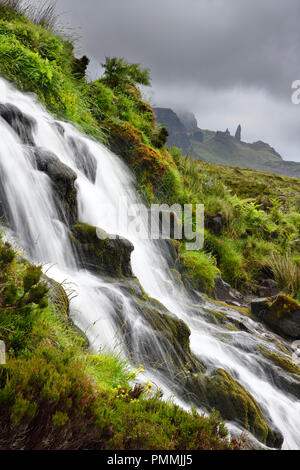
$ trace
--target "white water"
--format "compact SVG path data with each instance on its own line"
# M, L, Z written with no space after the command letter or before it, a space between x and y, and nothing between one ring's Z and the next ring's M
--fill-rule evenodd
M37 124L34 133L35 144L51 151L64 163L73 169L78 177L76 184L78 190L79 220L100 227L110 233L116 233L129 239L135 247L132 257L133 271L148 294L165 305L169 311L185 321L191 329L191 350L210 370L220 367L226 369L251 393L281 431L285 437L283 449L300 449L300 402L293 396L281 390L272 382L267 365L257 351L257 344L263 341L261 332L253 321L247 320L254 334L225 330L219 326L207 322L203 307L210 305L199 297L199 305L192 305L190 300L174 281L162 255L151 241L143 240L132 227L127 227L125 218L120 228L110 212L103 210L109 206L122 214L126 213L128 205L140 202L134 188L133 177L124 164L103 146L83 136L69 124L61 123L65 132L63 137L54 125L55 121L32 96L17 91L0 78L0 103L11 103L36 120ZM60 282L66 279L74 286L78 294L71 304L71 313L77 325L86 333L94 351L103 346L116 347L122 351L122 340L113 320L115 308L108 291L114 292L134 326L138 346L139 331L146 328L151 336L151 331L134 310L129 298L114 284L77 267L68 238L66 226L61 222L54 203L50 180L45 174L35 169L27 148L23 145L14 131L0 117L0 163L1 179L9 207L14 233L33 260L52 267L47 274ZM97 177L94 185L78 167L67 137L74 137L84 142L97 161ZM168 391L169 384L165 384L160 374L151 378ZM226 312L239 319L240 314L228 308ZM152 346L159 348L159 343Z

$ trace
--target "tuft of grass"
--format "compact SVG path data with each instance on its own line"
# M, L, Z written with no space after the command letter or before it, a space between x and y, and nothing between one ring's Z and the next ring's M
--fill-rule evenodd
M56 13L56 8L57 0L44 0L37 3L32 4L32 2L28 0L1 0L0 5L0 11L6 12L8 11L15 14L26 17L32 24L38 25L49 30L54 32L58 30L58 16Z
M269 261L269 265L274 275L275 279L278 283L281 290L282 290L293 297L300 298L300 265L288 254L281 255L271 254Z

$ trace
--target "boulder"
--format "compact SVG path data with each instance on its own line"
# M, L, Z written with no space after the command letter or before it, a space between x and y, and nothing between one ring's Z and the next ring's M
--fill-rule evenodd
M300 339L300 305L293 299L283 294L279 294L277 297L252 300L251 307L252 314L261 321L265 323L270 329L282 336L293 339Z
M266 279L261 282L257 289L257 294L261 297L271 297L277 295L280 291L278 283L275 280L271 279Z
M122 237L109 235L104 231L96 227L83 223L78 223L72 227L70 237L78 260L82 267L96 273L105 274L116 277L133 277L131 265L131 254L134 248L131 242Z
M241 141L241 125L239 124L236 131L235 136L235 138L239 141Z
M216 369L208 376L201 374L192 374L187 383L187 387L194 395L194 400L197 404L210 410L215 409L219 411L223 419L228 421L232 421L239 424L250 431L258 440L271 447L280 448L283 442L283 438L280 432L267 422L260 407L250 393L227 372L222 369Z
M70 168L59 160L59 158L54 154L43 148L36 148L32 151L36 163L37 169L47 174L51 180L53 185L55 198L59 212L67 224L72 225L76 222L78 218L77 195L75 184L77 177L76 173Z
M79 170L81 170L89 180L94 184L96 180L97 166L97 161L95 157L91 153L86 143L79 139L73 137L69 137L68 142L71 147L73 151L75 162Z
M7 103L8 104L0 104L0 115L12 128L18 135L21 140L24 144L34 146L33 132L36 122L33 118L25 114L21 111L15 106Z

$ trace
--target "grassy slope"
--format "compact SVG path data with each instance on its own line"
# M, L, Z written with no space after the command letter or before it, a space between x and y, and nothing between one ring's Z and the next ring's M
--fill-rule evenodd
M0 339L5 341L7 348L7 364L0 366L0 448L123 449L229 449L237 445L228 441L224 427L218 416L214 414L209 418L186 412L170 402L166 403L161 400L159 391L150 391L151 387L132 387L128 384L135 379L124 363L114 355L101 353L95 357L89 354L83 341L69 323L66 308L67 303L62 290L58 289L59 296L63 296L63 301L48 303L48 292L40 278L41 273L39 269L17 260L15 252L0 240ZM77 62L72 53L71 44L54 35L44 27L30 24L26 19L0 5L0 73L22 89L35 92L50 111L60 118L71 119L84 131L97 137L104 136L97 118L100 109L102 120L105 108L91 103L90 87L76 73ZM140 129L140 157L150 137L156 139L156 133L147 105L141 112L141 102L120 93L117 102L115 94L104 86L104 100L108 106L107 122L120 124L121 112L129 113L131 123ZM176 168L170 156L154 152L149 154L150 164L157 157L161 162L158 167L169 165ZM145 171L142 175L141 186L146 184ZM153 191L150 184L149 194Z

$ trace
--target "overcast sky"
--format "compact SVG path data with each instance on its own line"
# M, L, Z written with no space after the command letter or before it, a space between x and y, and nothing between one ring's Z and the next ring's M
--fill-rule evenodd
M93 79L101 74L101 64L106 56L124 57L131 62L137 62L151 69L152 87L145 92L153 105L185 109L195 113L200 128L216 130L229 128L233 134L238 124L242 124L242 138L246 141L264 140L269 143L287 159L300 161L300 105L293 105L291 101L291 83L300 78L300 0L83 0L58 0L57 6L62 15L61 22L73 27L80 38L77 44L78 51L91 57L90 73Z

